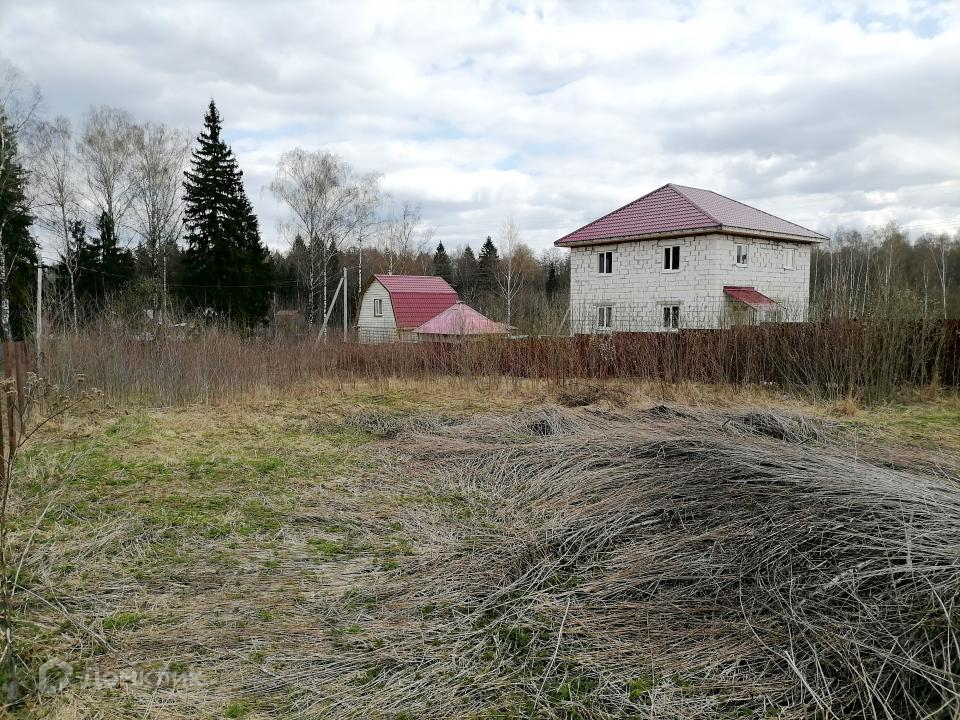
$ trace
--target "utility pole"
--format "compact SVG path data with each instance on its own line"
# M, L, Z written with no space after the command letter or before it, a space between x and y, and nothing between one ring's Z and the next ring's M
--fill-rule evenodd
M39 372L41 349L42 323L42 298L43 268L42 261L39 261L37 269L36 308L36 335L35 339L37 358L37 367Z
M348 287L348 271L345 266L343 269L343 293L342 297L343 301L343 341L347 342L348 324L348 293L347 289Z
M160 321L161 327L164 323L167 301L167 259L166 248L164 245L162 260L162 306L160 314Z

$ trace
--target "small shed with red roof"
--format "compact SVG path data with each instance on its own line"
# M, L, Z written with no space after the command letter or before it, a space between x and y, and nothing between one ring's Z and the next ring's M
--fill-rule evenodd
M421 325L457 303L459 299L457 293L443 278L436 276L387 275L378 274L373 276L363 295L358 316L358 336L361 342L385 342L417 339L413 331Z

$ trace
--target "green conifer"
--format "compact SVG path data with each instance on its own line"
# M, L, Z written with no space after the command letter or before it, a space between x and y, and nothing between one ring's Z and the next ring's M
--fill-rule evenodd
M185 174L185 220L188 248L183 258L182 282L186 294L201 310L211 310L220 317L245 325L255 324L265 319L269 306L271 267L268 252L260 240L258 222L242 184L242 174L232 150L221 138L222 124L215 104L211 99L197 148L192 152L191 167Z

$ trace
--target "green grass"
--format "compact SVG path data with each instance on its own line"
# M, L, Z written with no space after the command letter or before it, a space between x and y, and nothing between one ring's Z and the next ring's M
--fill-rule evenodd
M252 711L248 703L241 701L235 701L228 705L224 712L224 717L234 719L246 717Z
M122 630L136 627L146 619L146 616L136 612L120 612L104 618L102 623L105 630Z

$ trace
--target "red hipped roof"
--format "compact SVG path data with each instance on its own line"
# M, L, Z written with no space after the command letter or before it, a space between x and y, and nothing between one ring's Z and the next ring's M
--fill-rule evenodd
M378 274L373 277L384 286L389 294L397 327L403 329L415 328L458 302L458 295L443 278L435 276L384 275Z
M727 295L748 305L756 310L763 311L779 310L779 305L773 300L759 292L752 287L738 286L725 286L722 291Z
M557 240L554 245L560 246L596 240L612 240L686 231L717 231L728 230L742 232L771 233L799 241L819 242L827 238L808 229L712 191L669 183Z
M419 335L467 335L490 334L504 334L508 332L505 325L491 320L463 302L458 302L416 328L415 332Z

